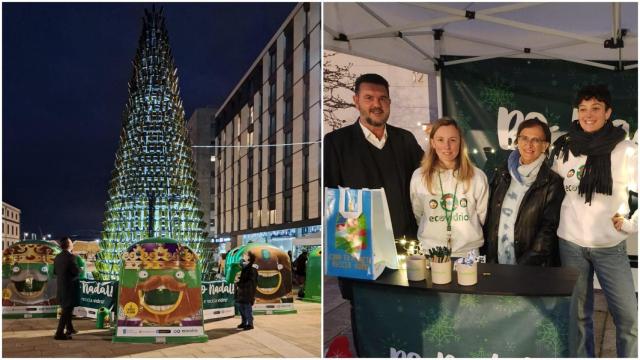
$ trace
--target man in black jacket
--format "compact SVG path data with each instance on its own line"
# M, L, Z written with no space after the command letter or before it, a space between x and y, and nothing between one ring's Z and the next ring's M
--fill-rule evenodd
M255 301L255 297L257 284L258 274L257 270L254 266L255 260L255 255L248 250L243 256L242 268L239 279L235 286L235 301L241 316L242 322L237 328L245 330L249 330L253 329L253 320L252 307Z
M72 313L76 302L77 284L79 272L75 255L72 254L73 244L72 240L68 237L63 237L60 241L62 252L57 255L54 260L54 273L57 278L57 298L62 311L57 330L54 339L59 340L72 340L72 334L77 333L73 327L72 322Z
M343 187L376 189L384 187L390 214L395 239L404 236L416 238L417 225L412 211L409 194L409 185L412 174L419 166L423 152L412 133L406 130L386 124L390 115L389 83L381 76L376 74L363 74L355 81L355 94L353 98L356 107L360 113L358 120L353 124L327 134L324 138L324 186L331 188Z

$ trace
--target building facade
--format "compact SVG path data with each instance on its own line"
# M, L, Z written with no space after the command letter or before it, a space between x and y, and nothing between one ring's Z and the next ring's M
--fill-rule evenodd
M20 240L21 229L20 224L21 210L7 203L3 202L2 205L2 249L4 249Z
M214 149L200 146L213 145L212 132L212 123L217 109L211 108L199 108L194 110L187 123L187 128L192 146L192 151L194 160L199 191L200 208L203 213L203 220L205 224L206 239L211 239L216 236L215 227L211 225L215 223L215 213L211 211L212 205L212 195L210 190L213 183L212 161L214 154Z
M244 243L243 237L252 241L275 241L279 237L292 239L320 229L321 164L321 31L320 22L321 8L319 3L302 3L297 5L217 112L212 127L214 150L212 193L213 204L211 209L215 216L215 223L210 224L216 234L216 241L231 240L231 247Z

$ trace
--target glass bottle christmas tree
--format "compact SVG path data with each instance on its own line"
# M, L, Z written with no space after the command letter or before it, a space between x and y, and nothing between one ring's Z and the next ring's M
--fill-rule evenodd
M198 188L189 138L186 131L184 109L179 95L177 69L173 60L162 9L158 11L154 8L150 11L145 10L141 37L133 64L133 75L129 83L129 98L125 107L119 147L116 154L115 167L109 187L100 251L97 256L96 269L100 280L118 280L120 265L120 256L132 243L151 237L166 237L186 243L202 259L201 252L204 239L204 223L199 209Z

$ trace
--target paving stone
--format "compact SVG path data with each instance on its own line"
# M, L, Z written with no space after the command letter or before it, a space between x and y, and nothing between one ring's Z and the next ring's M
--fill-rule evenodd
M74 319L74 325L80 332L70 341L55 341L53 337L58 319L7 319L3 321L3 338L2 357L81 357L88 358L111 357L194 357L205 358L228 357L282 357L283 355L265 346L264 341L249 333L263 332L284 343L282 352L293 351L303 354L308 353L315 357L321 357L321 304L296 302L295 306L298 310L298 314L288 315L259 315L255 319L256 330L245 332L236 330L236 325L240 322L239 317L205 323L205 332L209 338L209 342L180 345L111 343L111 330L95 329L95 321L87 319ZM236 349L237 353L227 354L227 349Z

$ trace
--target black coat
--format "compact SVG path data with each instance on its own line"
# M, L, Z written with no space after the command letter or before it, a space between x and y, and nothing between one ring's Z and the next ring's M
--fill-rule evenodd
M409 191L411 177L414 170L418 168L424 152L411 132L387 124L386 128L388 136L387 141L393 156L395 168L380 168L376 162L369 149L372 145L366 139L357 120L355 123L329 133L324 138L323 144L324 156L324 186L329 188L346 187L359 189L364 188L375 189L383 187L383 177L388 176L396 176L400 186L396 189L385 189L395 236L399 237L403 235L416 237L417 227L411 206Z
M514 232L514 246L517 265L560 266L559 258L557 230L559 222L560 210L565 193L563 185L563 179L549 168L547 164L543 163L534 182L524 195L517 214ZM512 180L506 165L497 170L490 185L490 194L487 218L483 227L485 242L481 250L487 257L487 262L498 263L498 233L503 200Z
M57 279L57 300L61 307L72 307L77 305L78 285L78 278L80 271L77 265L77 261L75 256L66 250L64 250L56 256L54 260L54 273Z
M243 304L254 304L258 277L258 271L253 267L253 263L249 263L248 265L243 267L241 271L240 277L238 281L235 286L235 302Z

